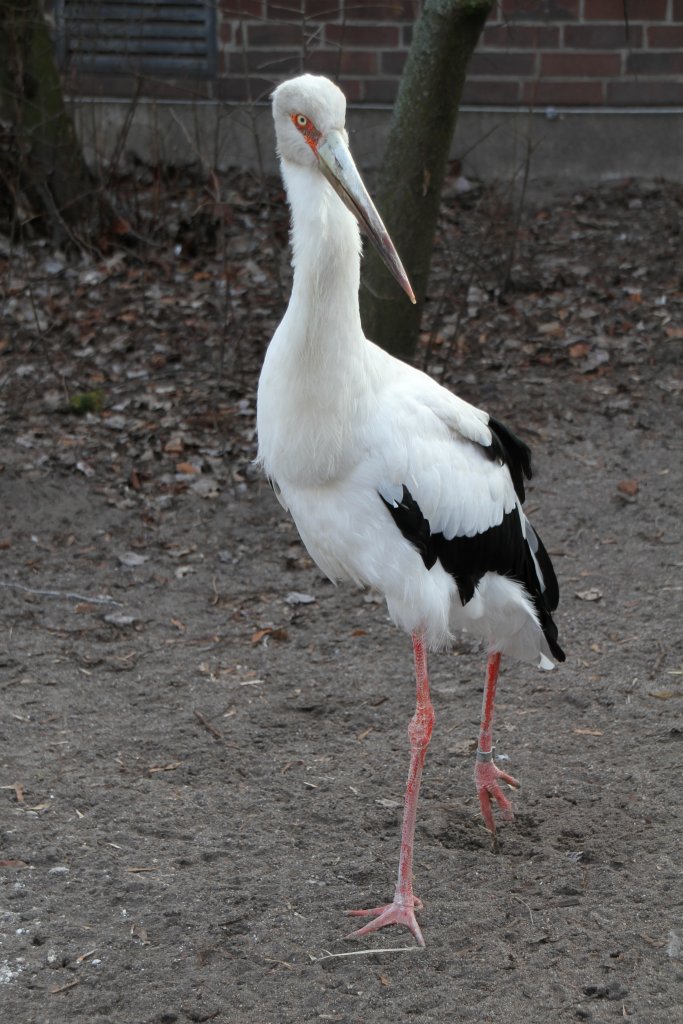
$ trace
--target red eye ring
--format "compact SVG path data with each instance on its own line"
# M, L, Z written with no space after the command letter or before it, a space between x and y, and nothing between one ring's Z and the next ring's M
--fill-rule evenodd
M316 128L312 121L307 116L300 113L290 114L293 124L302 135L306 142L314 152L317 152L317 145L321 135L320 131Z

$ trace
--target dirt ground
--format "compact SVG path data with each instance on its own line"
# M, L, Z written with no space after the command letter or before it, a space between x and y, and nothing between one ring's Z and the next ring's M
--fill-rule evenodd
M371 595L323 581L270 491L252 472L257 355L218 372L223 340L214 330L216 308L191 306L214 286L210 270L146 268L144 305L127 263L71 269L49 252L7 263L2 354L1 524L0 1005L7 1024L166 1024L207 1021L229 1024L468 1022L519 1024L579 1021L659 1024L681 1018L681 772L681 384L680 189L630 185L548 206L528 221L515 262L517 293L501 305L484 266L437 337L425 338L431 371L517 429L533 446L537 473L526 502L558 569L562 597L557 619L568 662L551 674L504 663L497 709L497 752L520 782L514 823L501 823L498 855L483 827L473 786L473 754L485 658L466 643L430 660L437 721L427 763L417 829L415 876L426 950L397 928L349 943L343 910L386 901L393 893L413 694L410 640L389 624L384 606ZM241 333L243 352L257 336L267 341L279 311L270 305ZM23 273L43 267L28 310ZM467 240L467 204L449 216ZM74 394L88 405L75 416Z

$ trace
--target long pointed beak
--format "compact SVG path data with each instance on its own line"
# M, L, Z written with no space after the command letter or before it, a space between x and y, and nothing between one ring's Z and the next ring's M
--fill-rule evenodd
M417 302L414 293L396 250L373 202L369 195L341 133L335 129L331 129L316 148L320 169L349 210L353 213L377 250L385 264L413 304Z

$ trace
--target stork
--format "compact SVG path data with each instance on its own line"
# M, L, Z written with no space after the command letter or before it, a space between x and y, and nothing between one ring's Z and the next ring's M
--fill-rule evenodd
M361 936L390 924L407 925L420 946L425 943L415 914L423 905L413 892L413 846L419 788L434 719L427 672L427 651L442 649L453 635L463 631L486 642L488 659L475 768L475 784L485 824L495 839L494 805L510 820L513 809L500 784L518 787L516 779L495 765L492 729L496 686L502 653L547 670L564 660L552 614L558 603L558 585L547 551L523 513L524 479L531 477L530 450L506 426L364 338L358 302L362 227L411 301L416 301L400 259L365 188L348 149L345 95L328 79L307 74L283 83L273 92L273 112L278 153L291 212L293 284L288 307L267 350L258 387L258 461L284 508L288 510L312 559L331 580L348 579L383 593L391 619L411 635L416 675L416 711L409 725L410 763L405 796L397 885L390 904L346 913L371 919L348 937Z

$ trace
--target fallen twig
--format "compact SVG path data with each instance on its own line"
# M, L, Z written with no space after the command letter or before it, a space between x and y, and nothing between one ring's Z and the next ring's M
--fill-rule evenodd
M312 962L319 962L326 959L369 955L384 953L412 952L424 952L424 947L418 946L411 946L409 947L380 947L373 949L367 949L337 953L331 953L325 950L323 956L316 957L311 954L309 956Z
M195 717L198 721L215 739L219 741L223 739L222 733L199 711L196 708L193 713Z
M76 986L80 983L80 979L74 979L74 980L64 984L60 986L54 986L50 988L50 994L57 994L63 992L72 988Z
M31 595L76 600L92 604L113 604L121 607L122 603L109 596L105 595L88 596L73 592L31 588L19 583L0 581L0 587L20 590Z

